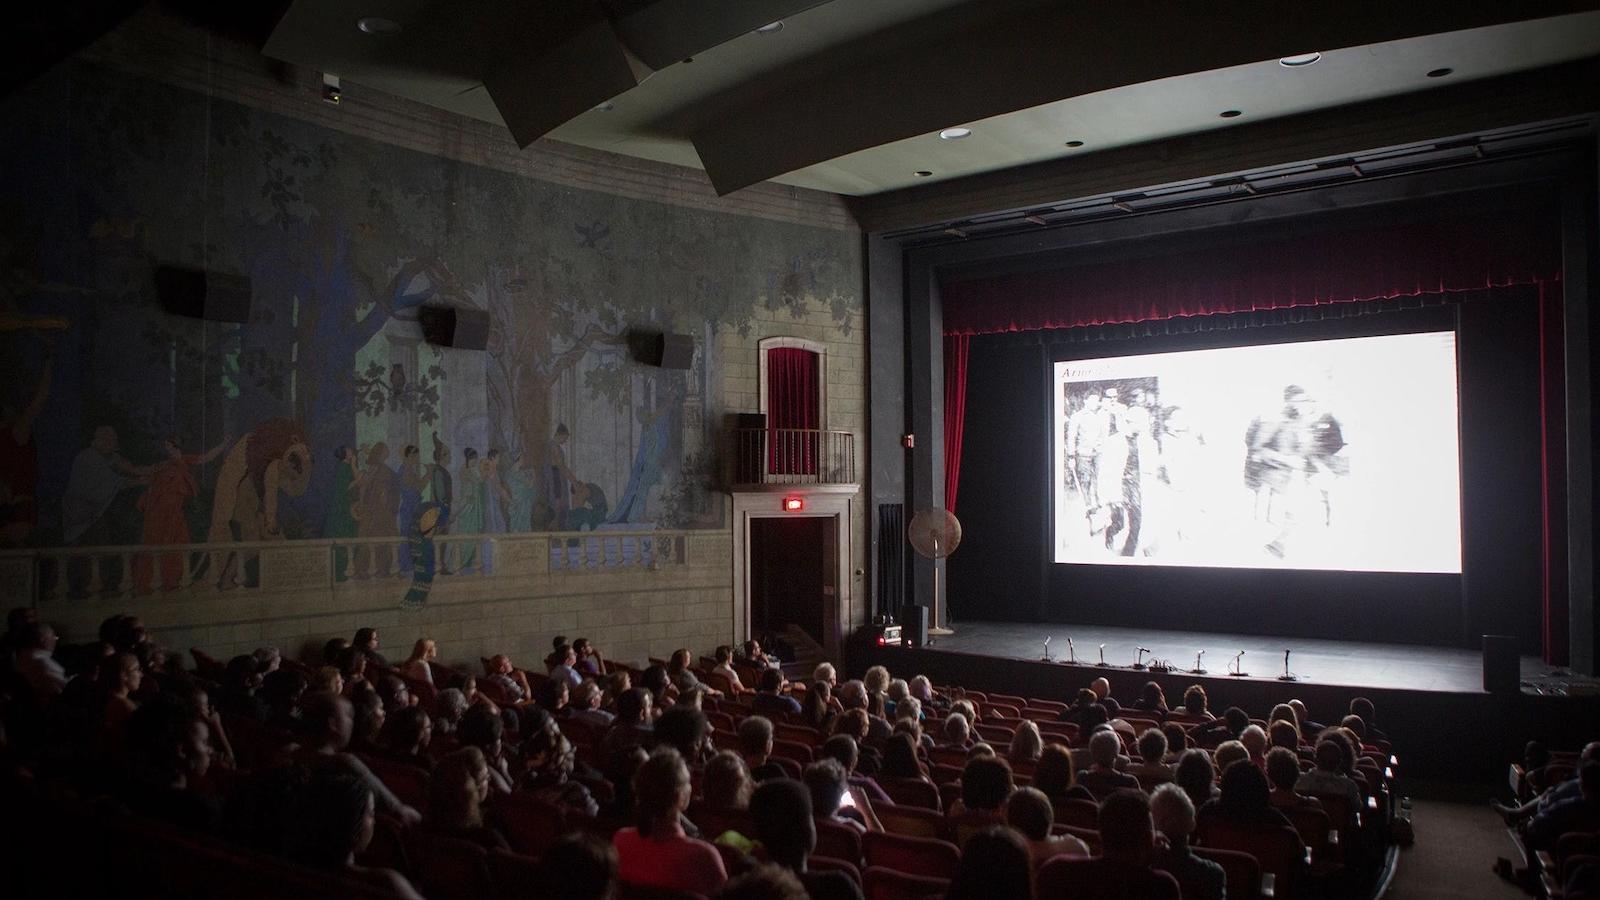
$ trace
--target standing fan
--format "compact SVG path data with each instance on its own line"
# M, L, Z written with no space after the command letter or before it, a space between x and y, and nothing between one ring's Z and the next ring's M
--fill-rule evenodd
M958 548L962 535L961 524L954 514L942 508L926 508L915 513L907 527L907 538L915 550L923 556L936 561L947 557ZM940 636L954 634L949 627L948 614L944 600L939 571L935 564L932 613L929 634Z

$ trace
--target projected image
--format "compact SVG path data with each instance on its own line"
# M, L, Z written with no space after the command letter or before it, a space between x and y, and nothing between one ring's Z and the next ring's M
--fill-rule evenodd
M1357 571L1456 573L1460 572L1460 516L1455 341L1452 331L1057 362L1054 366L1054 558L1057 563L1318 569Z

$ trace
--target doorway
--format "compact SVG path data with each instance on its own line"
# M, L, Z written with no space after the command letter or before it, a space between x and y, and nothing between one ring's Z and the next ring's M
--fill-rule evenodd
M750 615L749 630L752 635L780 634L790 625L797 626L819 645L828 643L827 607L835 602L837 593L835 556L837 519L831 516L755 517L750 522L749 543L750 575L749 579Z

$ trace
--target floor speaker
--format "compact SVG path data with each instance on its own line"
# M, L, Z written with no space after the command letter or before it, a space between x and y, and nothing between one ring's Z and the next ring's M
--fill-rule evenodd
M1516 636L1482 635L1482 654L1483 688L1487 693L1517 693L1520 689L1520 661Z
M425 306L418 309L417 318L426 342L435 346L469 350L486 350L491 322L489 313L484 309Z
M913 647L919 648L927 645L929 621L928 615L929 611L928 607L915 604L905 604L901 609L900 622L903 628L903 639Z

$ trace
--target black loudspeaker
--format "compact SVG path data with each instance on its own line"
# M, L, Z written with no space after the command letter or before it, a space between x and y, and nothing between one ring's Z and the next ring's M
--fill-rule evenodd
M162 266L155 269L154 280L157 294L163 308L170 314L218 322L247 323L250 316L252 284L248 277L184 267Z
M929 608L915 604L906 604L901 607L900 622L903 628L904 640L913 647L922 647L926 645L928 639L929 617Z
M694 341L690 335L664 333L656 339L655 356L655 365L665 369L691 369L694 353Z
M468 308L424 306L418 310L418 321L427 343L437 346L468 350L485 350L490 328L490 317L488 311Z
M1520 689L1520 661L1516 636L1482 635L1483 690L1493 693L1517 693Z

